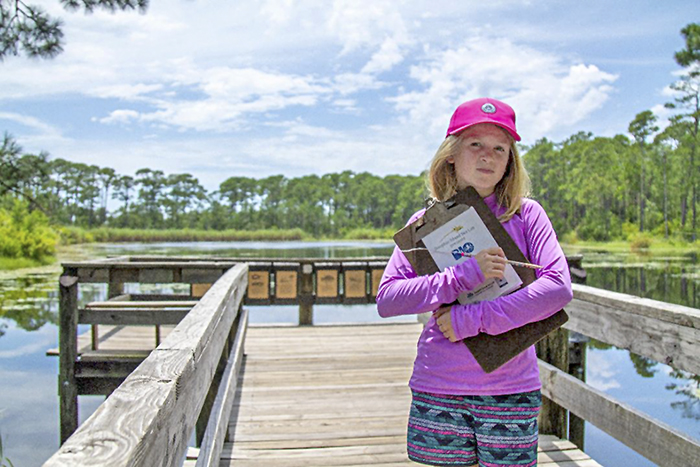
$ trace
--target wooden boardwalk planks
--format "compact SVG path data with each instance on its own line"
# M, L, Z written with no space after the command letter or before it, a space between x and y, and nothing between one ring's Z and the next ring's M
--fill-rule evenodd
M342 466L398 466L417 465L406 458L405 436L410 394L407 384L415 355L415 346L422 324L403 324L296 327L250 327L245 345L246 357L240 379L229 430L231 439L225 446L220 465L241 467L256 466L287 467ZM594 467L600 465L570 443L551 436L540 436L539 466Z

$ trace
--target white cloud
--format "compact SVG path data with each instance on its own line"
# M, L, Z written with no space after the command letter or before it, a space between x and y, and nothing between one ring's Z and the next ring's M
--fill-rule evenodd
M400 46L394 38L387 38L382 44L378 51L373 55L368 63L363 67L362 72L372 74L387 71L403 61L403 54L401 53Z
M659 131L664 131L670 124L670 118L676 114L674 110L666 108L664 104L658 104L650 109L657 118L656 124L659 128Z
M113 124L118 123L122 124L129 123L133 120L139 120L140 115L137 111L131 110L124 110L122 109L111 112L109 116L99 119L93 119L105 124Z
M197 98L182 97L177 95L167 99L163 98L152 101L158 110L150 112L139 112L138 120L145 122L160 123L173 126L182 130L212 131L223 131L250 126L246 116L298 106L309 107L315 105L319 99L330 92L328 86L312 77L263 71L250 68L236 69L225 67L218 67L212 69L200 70L192 69L180 74L170 85L175 85L176 81L187 83L191 88L202 95ZM135 118L134 114L121 111L120 116ZM187 89L183 89L183 94L187 93Z
M14 133L13 136L26 152L30 152L38 153L55 146L65 144L69 141L62 133L61 129L38 118L32 116L10 112L0 112L0 121L5 120L13 122L26 128L26 131Z
M403 92L392 99L398 111L405 115L404 120L416 128L430 128L435 135L444 132L450 114L459 103L470 98L489 96L502 99L514 107L518 116L519 131L526 140L559 129L569 129L598 109L609 99L616 76L602 71L593 65L567 64L561 57L501 38L480 36L468 38L460 47L436 51L431 48L425 48L425 61L412 67L410 76L422 85L422 89Z
M117 84L105 86L99 86L89 90L86 94L105 99L114 98L129 100L136 100L141 98L145 95L163 89L163 84L154 84L137 83L133 84Z
M16 122L44 134L58 135L60 133L57 128L42 121L34 117L16 113L8 112L0 112L0 120L7 120Z
M289 23L293 14L294 0L266 0L262 3L261 14L267 17L270 22L274 25L285 25Z
M391 37L398 43L406 40L408 33L403 16L397 7L396 2L388 0L377 0L370 2L360 2L352 0L335 0L326 25L327 29L343 44L342 54L353 52L359 48L376 46L384 42L386 37Z

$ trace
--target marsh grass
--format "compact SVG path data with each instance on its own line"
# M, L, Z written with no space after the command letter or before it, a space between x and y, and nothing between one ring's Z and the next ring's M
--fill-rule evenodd
M386 229L366 228L356 228L345 231L342 235L342 238L348 240L392 240L395 230L391 228Z
M167 242L213 242L234 241L276 241L307 240L312 237L300 229L233 230L221 230L169 229L165 230L151 229L101 228L88 230L74 227L61 229L61 244L66 245L97 242L102 243L118 243L137 242L144 243Z
M42 259L38 260L27 258L9 258L0 256L0 270L15 270L20 269L33 268L41 266L45 266L51 264L55 261L55 257L43 257Z
M583 254L587 251L605 251L615 253L621 253L630 252L638 254L674 253L679 254L700 254L700 240L694 242L690 242L674 239L668 239L653 237L646 237L629 241L617 240L619 241L601 242L585 241L567 242L565 237L561 242L562 246L565 251L575 251Z

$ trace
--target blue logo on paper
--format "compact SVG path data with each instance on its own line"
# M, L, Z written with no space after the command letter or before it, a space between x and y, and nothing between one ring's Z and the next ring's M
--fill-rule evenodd
M465 244L456 249L452 250L452 255L455 260L459 260L461 257L471 253L474 251L474 245L470 242L466 242Z

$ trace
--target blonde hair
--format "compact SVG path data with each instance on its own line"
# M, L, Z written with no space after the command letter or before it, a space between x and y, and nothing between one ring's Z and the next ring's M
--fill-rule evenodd
M529 194L530 182L529 177L520 157L514 139L504 130L511 144L509 158L503 178L496 184L495 191L499 205L505 207L506 211L499 217L499 221L505 222L511 219L520 209L522 202L522 198ZM448 136L440 146L432 160L428 174L427 181L431 197L439 201L444 201L455 195L459 187L453 163L449 163L448 159L457 156L461 148L463 140L461 134Z

